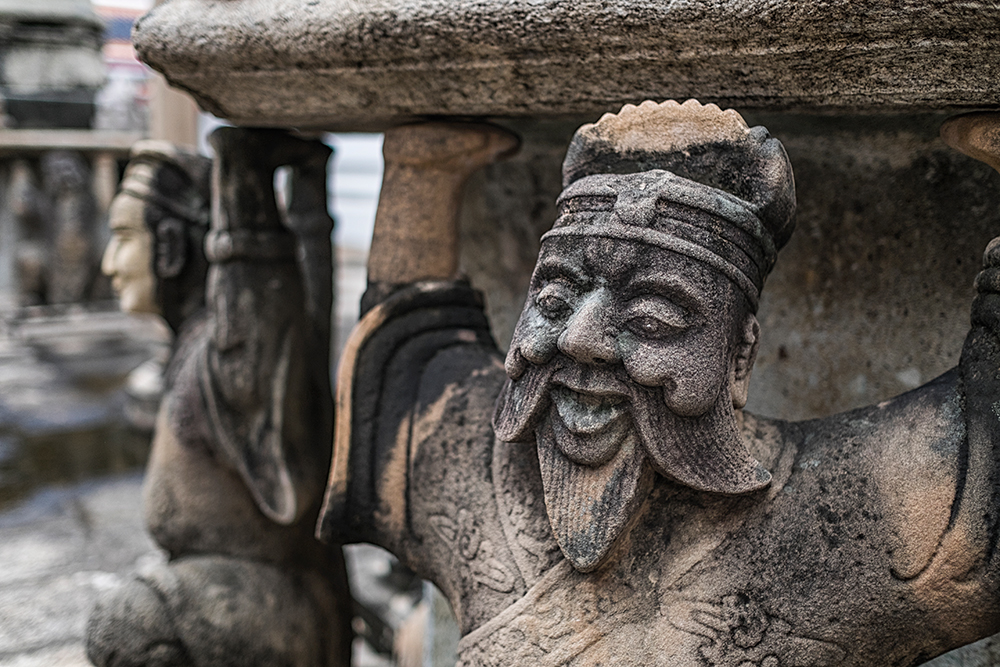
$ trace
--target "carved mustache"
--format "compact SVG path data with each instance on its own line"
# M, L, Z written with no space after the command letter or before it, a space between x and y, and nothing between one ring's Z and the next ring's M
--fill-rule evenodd
M535 365L523 359L519 352L514 351L512 357L518 358L518 373L507 380L498 398L493 420L494 431L501 440L508 442L524 442L533 440L535 427L551 406L550 392L554 387L563 386L577 393L598 397L604 396L621 398L626 404L623 408L631 413L637 405L656 400L661 390L639 386L631 379L622 365L598 366L583 365L558 351L545 365Z
M727 393L720 394L713 409L700 417L685 417L674 414L667 408L661 387L646 387L632 381L622 365L602 366L583 365L557 352L553 359L540 367L524 361L518 380L508 378L498 398L493 423L497 437L506 442L531 442L534 438L535 430L551 406L550 391L554 385L561 384L571 389L599 395L603 392L621 396L639 435L641 444L655 470L662 475L695 489L730 495L746 493L768 486L771 476L750 453L738 432L731 401Z

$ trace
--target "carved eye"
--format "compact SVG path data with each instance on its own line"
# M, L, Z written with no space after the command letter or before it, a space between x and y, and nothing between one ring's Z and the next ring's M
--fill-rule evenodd
M657 339L666 337L679 331L679 328L658 320L655 318L647 316L642 316L631 319L626 323L626 327L634 333L644 338Z
M568 302L572 295L571 291L567 286L557 283L548 283L538 294L535 298L535 304L543 315L551 319L560 319L568 315L571 310L571 306Z
M663 339L679 333L688 328L690 317L686 310L666 299L658 297L635 299L626 309L624 320L625 328L638 336L648 339Z

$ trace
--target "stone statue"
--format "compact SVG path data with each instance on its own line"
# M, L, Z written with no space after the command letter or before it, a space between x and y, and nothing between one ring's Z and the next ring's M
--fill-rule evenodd
M91 169L80 154L70 151L51 151L43 155L35 169L25 160L14 160L10 182L10 206L18 227L19 238L15 252L20 296L25 305L77 303L100 295L100 286L95 283L98 255L95 242L97 207L91 187ZM35 170L41 177L41 185L35 183Z
M332 223L325 209L327 147L277 131L224 128L211 135L217 157L214 163L163 144L138 144L110 212L112 236L102 263L126 311L161 314L176 334L143 492L149 531L170 556L167 564L143 573L100 600L88 627L88 657L99 666L336 666L350 664L351 610L341 549L320 544L312 537L328 464L332 411L329 368L330 249L326 249L325 284L304 281L297 259L306 265L311 257L292 231L304 228L308 236L325 225L327 246ZM275 200L274 173L280 165L291 167L289 205L280 209ZM309 266L310 275L323 274L324 267Z
M1000 558L997 554L1000 421L1000 239L988 247L972 308L972 325L959 366L922 387L877 405L795 424L743 412L760 333L755 313L766 277L793 230L795 199L792 169L781 144L762 127L749 128L736 112L693 102L631 105L577 130L565 160L558 216L543 242L524 307L505 362L491 338L478 293L440 271L412 269L400 280L374 255L382 273L363 302L369 309L348 342L338 381L338 415L334 459L319 534L334 541L368 540L388 548L447 595L461 625L460 666L587 665L786 667L912 665L1000 630ZM387 163L398 145L386 134ZM408 221L386 216L403 235Z
M98 250L95 246L94 235L97 217L96 204L91 188L90 168L79 154L66 151L54 151L43 156L41 163L49 222L50 248L45 278L47 303L56 304L80 302L89 296L97 267Z

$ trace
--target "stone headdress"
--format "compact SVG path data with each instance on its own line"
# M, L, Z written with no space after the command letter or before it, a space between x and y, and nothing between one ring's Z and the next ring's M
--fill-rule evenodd
M144 222L156 241L152 269L156 279L156 299L165 320L174 331L204 306L207 261L204 250L204 240L211 218L211 159L183 150L167 142L148 140L135 143L120 186L120 193L131 195L151 205L145 207Z
M210 215L210 191L211 161L206 157L183 150L168 142L152 140L143 140L133 145L129 161L120 186L121 191L153 204L169 214L190 223L208 228ZM149 165L151 170L140 169L139 165Z
M764 127L750 128L737 112L689 100L681 104L674 101L625 105L618 114L606 114L596 123L582 126L574 136L563 165L563 193L559 200L559 215L552 230L542 237L593 235L637 241L665 248L705 262L728 276L742 291L755 312L764 280L774 265L778 250L787 242L794 227L795 194L791 166L783 147ZM620 188L601 175L644 174L643 211L624 202ZM613 215L591 215L599 211L614 211Z

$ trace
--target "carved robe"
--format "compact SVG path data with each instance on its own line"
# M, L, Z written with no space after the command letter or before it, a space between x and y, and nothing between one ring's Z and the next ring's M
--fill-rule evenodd
M578 572L562 557L548 522L534 443L503 443L495 438L489 422L506 374L475 293L460 284L422 284L402 290L370 311L356 329L341 367L334 465L320 533L332 540L373 542L389 549L420 574L436 583L451 601L464 636L459 645L460 666L607 665L750 667L915 664L1000 630L997 542L997 446L1000 442L1000 350L996 338L1000 296L984 293L974 305L974 324L959 367L920 388L886 402L831 417L794 423L742 415L742 433L753 455L773 473L772 485L752 495L728 497L697 492L659 477L623 544L607 565L590 575Z

